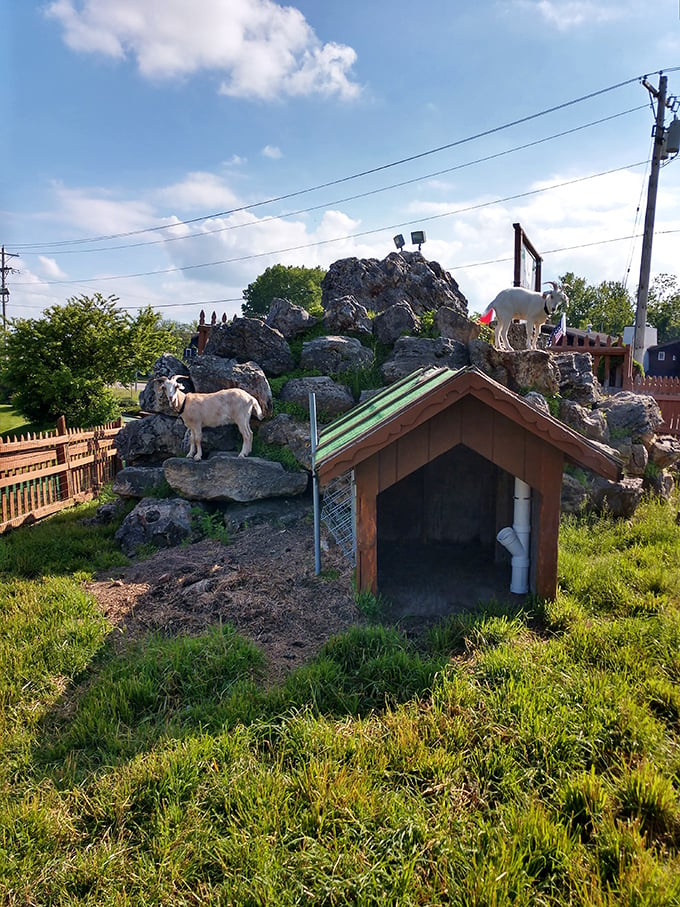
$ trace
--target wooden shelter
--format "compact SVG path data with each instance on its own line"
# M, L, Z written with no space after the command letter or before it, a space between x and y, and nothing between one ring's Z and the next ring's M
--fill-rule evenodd
M616 481L620 476L620 463L559 421L535 409L522 398L476 369L427 368L415 371L336 420L321 433L313 466L322 489L333 479L353 470L356 490L355 515L358 590L381 591L379 552L398 542L406 543L414 553L425 543L455 564L458 552L468 559L470 550L482 552L480 571L501 564L509 575L509 555L495 539L499 529L512 521L514 476L531 487L530 590L546 599L556 595L558 539L563 468L566 461Z

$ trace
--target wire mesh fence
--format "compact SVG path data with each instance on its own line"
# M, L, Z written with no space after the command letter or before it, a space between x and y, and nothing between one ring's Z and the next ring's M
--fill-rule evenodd
M321 508L321 519L343 553L350 560L352 567L356 565L355 505L355 495L354 476L353 472L349 472L331 481L324 490Z

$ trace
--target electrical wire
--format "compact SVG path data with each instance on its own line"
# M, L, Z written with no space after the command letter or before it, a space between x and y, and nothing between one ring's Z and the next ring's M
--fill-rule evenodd
M492 200L425 217L420 217L416 220L387 225L355 233L279 249L265 251L232 258L123 275L113 275L62 280L42 281L42 286L58 286L88 283L93 281L100 283L106 281L130 279L182 272L243 262L274 255L278 255L295 252L352 239L356 239L405 228L412 225L426 223L504 203L534 196L549 191L581 183L586 181L637 167L648 162L641 161L597 173ZM15 286L21 286L21 282L15 282Z
M558 139L646 108L647 103L620 112L522 145L437 171L354 195L329 201L309 207L261 218L257 220L223 226L214 229L142 242L83 249L60 249L58 255L97 253L150 246L205 237L246 227L257 226L273 221L304 214L353 201L360 200L384 192L414 184L476 165L487 162ZM27 254L51 254L46 250L37 250Z
M442 152L529 122L552 113L558 112L576 104L589 100L638 81L642 77L635 77L540 111L446 144L347 176L242 206L169 224L161 224L137 230L80 239L13 245L26 252L36 248L48 248L113 240L169 229L250 210L296 197L318 190L338 185L371 175Z

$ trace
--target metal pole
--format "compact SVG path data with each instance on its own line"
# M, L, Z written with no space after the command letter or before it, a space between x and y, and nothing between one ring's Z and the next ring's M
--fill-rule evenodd
M310 431L312 468L313 488L314 541L315 559L315 574L319 575L321 568L320 511L320 503L319 486L316 468L316 454L318 438L317 423L316 401L314 392L309 392Z
M642 364L644 354L651 261L655 214L661 156L664 137L664 116L666 103L667 77L662 75L659 79L658 92L644 80L643 84L657 99L657 106L653 152L649 182L643 239L640 274L637 298L633 352L633 358Z

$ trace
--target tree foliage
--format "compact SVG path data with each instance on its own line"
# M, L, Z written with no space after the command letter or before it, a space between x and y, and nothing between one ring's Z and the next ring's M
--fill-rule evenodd
M327 271L319 267L309 268L302 266L286 266L277 264L268 268L243 291L242 315L249 317L265 317L274 298L284 298L296 305L303 307L312 314L318 315L322 313L321 302L321 283Z
M560 278L561 282L569 285L571 289L567 291L569 298L569 304L567 308L567 321L570 326L586 330L590 324L593 330L616 336L622 335L625 327L634 324L635 308L629 292L620 281L604 281L597 285L589 285L584 278L578 277L569 271Z
M70 298L65 305L52 306L38 319L16 319L7 338L7 357L3 367L3 380L11 389L13 405L31 421L42 423L54 422L62 414L72 427L82 427L112 420L118 416L118 406L108 386L117 382L130 383L138 371L146 372L161 352L175 350L177 344L172 332L161 327L160 315L147 306L135 318L116 308L117 297L105 298L98 293L93 297L83 296Z
M660 344L675 340L680 339L680 288L677 276L662 274L655 278L649 292L647 312L647 321L657 329L657 342Z

